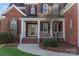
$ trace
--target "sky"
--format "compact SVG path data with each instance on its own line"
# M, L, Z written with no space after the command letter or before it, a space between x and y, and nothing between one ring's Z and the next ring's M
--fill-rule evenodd
M10 3L0 3L0 15L7 9Z

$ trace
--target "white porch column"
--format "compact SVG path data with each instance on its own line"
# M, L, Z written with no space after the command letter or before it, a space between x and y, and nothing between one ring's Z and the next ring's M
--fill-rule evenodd
M23 28L24 34L24 38L26 38L26 21L24 21L24 30Z
M23 19L21 19L21 29L20 40L20 45L22 41L23 40L21 39L26 37L26 21L25 23Z
M65 42L65 19L63 19L63 36Z
M40 20L38 20L38 42L39 44L40 36Z
M52 31L53 26L51 25L53 24L51 20L50 25L50 35L53 36Z

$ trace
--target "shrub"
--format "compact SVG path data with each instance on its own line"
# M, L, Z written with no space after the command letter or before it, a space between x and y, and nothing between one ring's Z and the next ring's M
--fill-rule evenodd
M14 41L15 37L12 33L7 33L1 32L0 35L0 43L9 43L13 41Z
M43 45L46 47L58 47L58 41L56 39L50 38L48 39L47 39L43 41Z

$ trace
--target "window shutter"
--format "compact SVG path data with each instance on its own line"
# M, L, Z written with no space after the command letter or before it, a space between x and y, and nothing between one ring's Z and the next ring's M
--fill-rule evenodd
M10 31L11 30L10 25L11 21L8 21L8 30Z
M43 23L41 23L40 26L40 31L43 31Z
M50 32L50 22L48 22L48 32Z
M43 13L48 13L48 4L43 4Z
M35 4L35 13L37 16L37 6Z
M31 14L35 14L35 6L33 4L31 7L31 12L30 10Z
M40 12L43 13L43 4L41 4L40 8Z
M19 21L17 21L17 34L19 34L20 30L19 25Z
M31 12L30 14L31 9L29 5L29 15L27 16L30 16Z

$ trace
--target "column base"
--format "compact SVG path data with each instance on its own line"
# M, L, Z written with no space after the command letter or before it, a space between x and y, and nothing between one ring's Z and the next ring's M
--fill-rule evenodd
M26 36L23 32L21 35L20 33L20 43L22 43L22 39L27 37Z

